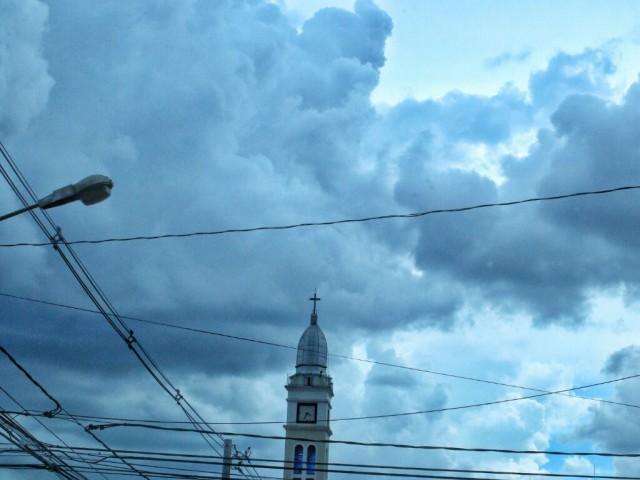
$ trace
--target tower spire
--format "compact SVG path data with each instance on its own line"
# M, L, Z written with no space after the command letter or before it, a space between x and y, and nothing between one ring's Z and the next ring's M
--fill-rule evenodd
M308 299L313 302L313 310L311 316L311 324L313 325L317 323L317 302L321 300L321 298L317 296L317 289L316 289L313 296Z

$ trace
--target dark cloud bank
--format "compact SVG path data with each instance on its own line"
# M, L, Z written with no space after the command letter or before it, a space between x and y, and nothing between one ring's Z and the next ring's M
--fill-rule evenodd
M640 84L635 83L617 104L608 100L613 63L605 51L589 50L577 55L557 54L545 70L532 74L528 93L507 85L492 97L453 91L439 100L406 100L381 114L369 101L385 61L384 46L393 29L390 17L369 1L357 1L353 12L323 8L296 30L278 6L264 2L31 2L1 0L0 44L11 52L0 69L0 133L39 193L97 171L112 176L117 184L111 200L90 210L76 204L54 212L69 239L271 224L463 205L635 183L639 177ZM304 299L317 286L322 294L321 319L335 351L347 352L355 338L415 327L455 328L466 306L488 306L506 313L526 313L536 325L580 326L588 312L587 294L624 286L631 292L638 287L638 211L632 208L634 192L598 198L434 217L421 220L251 235L80 248L80 253L121 311L145 317L296 343L309 311ZM30 364L64 399L81 408L96 405L106 389L140 380L141 372L120 343L96 317L1 300L4 343ZM288 371L292 353L192 337L146 328L137 331L173 374L220 378ZM51 252L44 250L2 250L1 290L86 306L86 301ZM507 179L501 185L465 165L464 147L482 147L494 152L533 129L538 135L524 157L490 152ZM0 242L36 239L36 229L25 218L0 231ZM384 389L404 388L410 380L373 372L367 385ZM604 433L615 419L596 416L592 431ZM447 395L436 389L429 401L443 405ZM2 206L16 204L6 189L0 192ZM627 364L614 355L608 369L618 369ZM145 411L145 399L137 399L138 411Z
M640 441L637 434L640 424L640 420L634 415L627 415L601 407L597 408L593 407L592 416L588 424L579 428L579 435L586 439L597 442L606 449L629 453L636 453L640 448ZM640 347L633 345L613 353L609 358L603 370L605 374L618 377L636 375L640 369ZM637 379L616 385L615 400L633 404L640 398L640 385ZM636 460L622 458L615 461L616 470L627 475L639 475L640 469Z

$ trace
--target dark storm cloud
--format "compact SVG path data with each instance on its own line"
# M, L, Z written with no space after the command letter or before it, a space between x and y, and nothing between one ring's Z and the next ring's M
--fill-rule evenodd
M140 372L140 367L128 350L126 345L112 330L101 315L60 310L37 306L31 309L28 303L5 302L3 310L4 326L8 341L7 348L48 369L55 370L61 369L79 374L99 370L102 376L112 378L136 377ZM221 374L259 376L272 369L285 369L291 362L295 351L256 345L219 337L173 330L126 320L136 336L155 357L171 359L169 363L161 360L160 365L168 366L178 374L184 374L194 370L210 375ZM194 310L187 311L144 311L139 313L140 318L180 325L191 325L200 324L202 328L212 327L207 318L224 318L221 312L215 312L209 309L205 312ZM217 330L238 335L246 334L246 325L250 324L257 332L260 325L268 322L276 325L284 317L264 310L254 312L260 319L250 317L224 323L218 321ZM295 346L297 339L294 332L288 342ZM263 333L277 336L269 328L265 328ZM29 318L30 322L25 329L24 318ZM247 361L253 366L249 371L246 367ZM190 352L189 356L182 355L186 351Z
M383 47L391 27L389 17L368 2L359 2L355 12L325 11L298 35L275 5L235 2L127 5L112 1L92 6L58 2L51 4L45 53L55 85L45 111L10 147L40 193L96 171L113 176L118 190L128 193L88 210L75 205L54 213L69 238L146 230L161 231L280 221L343 212L357 182L364 188L372 182L359 174L352 153L376 115L368 99L384 60ZM367 233L357 243L333 231L261 235L175 244L137 245L126 253L112 249L82 249L81 254L121 312L152 319L240 334L295 345L308 320L307 296L317 286L324 297L320 317L331 341L331 330L347 325L384 328L407 317L394 314L420 287L405 277L398 280L408 285L396 297L384 300L385 284L367 285L367 280L394 266L383 246L374 247L356 263ZM1 307L6 324L4 342L71 411L121 416L175 418L179 415L171 399L154 384L100 317L4 301ZM293 367L294 352L139 326L131 322L137 336L180 389L194 402L203 402L206 418L234 420L262 416L283 417L282 404L262 406L263 388L258 381L271 371L283 375ZM2 287L81 306L89 306L51 251L3 253ZM20 219L1 237L36 235L26 218ZM17 384L13 388L27 407L43 403L37 393ZM110 432L107 437L120 445L134 445L144 434ZM413 306L411 315L440 309L449 300L423 298L424 308ZM350 28L321 35L319 30L336 16ZM348 354L351 335L342 335L331 347ZM372 318L361 306L374 298L377 315ZM183 444L183 439L164 435L165 445ZM322 45L329 40L334 43L329 57ZM365 35L368 45L363 49L358 36Z
M632 415L629 411L600 405L591 409L591 418L588 424L578 429L578 434L583 438L598 442L605 449L623 452L637 452L640 448L640 441L637 434L640 425L640 421L636 415ZM604 371L609 374L624 375L632 375L637 374L640 368L640 347L632 345L615 352L609 357L604 367ZM636 403L640 395L640 385L637 379L632 379L616 385L614 399L621 402ZM614 462L619 474L630 475L639 475L640 469L636 461L627 459L619 459Z
M337 9L322 9L296 32L275 5L233 3L223 4L100 5L98 11L57 3L51 7L46 55L55 84L47 109L15 144L26 171L40 191L68 181L68 172L89 173L98 170L115 177L119 194L90 212L77 205L55 213L69 238L183 230L354 214L376 207L383 211L401 206L410 209L487 201L500 197L500 189L476 173L435 169L453 158L458 142L496 145L531 126L533 112L523 93L508 86L491 98L452 92L439 101L404 102L382 117L375 113L368 99L384 62L384 42L391 30L391 19L370 2L358 2L353 13ZM302 298L317 285L335 300L326 310L334 325L350 324L362 328L390 328L415 321L449 327L461 305L461 294L488 276L489 298L508 305L519 302L552 321L558 316L575 317L582 292L575 278L562 280L574 286L569 299L554 299L549 307L531 299L550 295L541 275L519 264L520 254L490 260L481 239L494 234L507 252L519 244L529 249L528 239L502 235L495 225L503 216L493 212L402 226L384 225L377 231L357 228L188 241L133 245L82 250L122 310L203 325L210 319L220 327L236 331L242 318L272 334L305 318L305 306L291 307L291 298ZM49 276L61 270L52 256L37 257L32 272L51 294L77 304L82 298ZM398 256L414 255L419 267L441 275L427 284L398 267ZM167 337L153 331L147 341L173 352ZM397 163L399 180L389 189L387 176ZM370 282L395 270L395 282ZM45 150L53 162L37 162ZM554 62L542 78L552 77L556 67ZM545 225L538 242L553 228ZM232 368L223 354L220 365ZM246 34L248 21L256 35ZM507 185L524 180L510 177ZM359 254L366 243L368 255Z
M637 212L629 209L630 195L617 196L536 205L514 209L507 208L425 220L416 225L420 235L414 250L417 265L427 273L438 272L452 281L459 281L472 293L507 311L528 310L539 325L556 322L574 326L587 315L586 292L590 289L605 289L625 282L631 287L639 281L633 246L637 241ZM503 162L506 182L499 186L480 174L444 166L451 157L445 142L456 134L442 135L441 123L417 132L396 150L399 173L394 197L409 210L465 205L600 188L631 183L638 177L638 87L635 83L618 106L594 95L569 95L551 117L552 128L538 131L538 140L525 158L504 157ZM613 69L604 52L589 50L574 56L562 54L552 59L547 70L533 74L532 81L534 98L545 89L561 93L589 91L600 93L605 89L604 79ZM490 112L500 118L515 111L522 117L531 107L522 101L503 111L485 110L481 120ZM511 135L508 121L502 135L486 134L477 138L486 144ZM474 116L461 114L456 124L462 131L475 122ZM482 135L482 129L470 128Z
M623 375L629 372L635 371L640 364L640 347L632 345L617 351L610 355L604 368L605 372L612 375Z
M595 97L575 96L567 98L553 115L552 120L563 147L556 150L552 156L550 170L542 180L540 189L543 193L559 189L561 185L570 190L578 187L593 188L597 186L633 183L640 175L640 144L638 122L640 118L640 84L635 83L627 92L620 104L611 104ZM637 210L628 208L630 199L620 195L614 195L605 202L587 202L587 208L579 210L575 204L557 204L545 211L558 224L562 224L584 235L595 235L617 247L617 255L631 255L638 244L638 229L634 228L640 215Z
M36 159L45 148L55 161L33 164L34 182L41 191L68 179L69 166L80 175L98 168L116 178L117 188L130 193L88 213L71 207L59 217L68 236L144 229L161 230L220 224L272 221L331 209L341 203L325 195L323 187L333 189L331 170L343 170L351 177L350 153L373 112L365 97L375 83L382 58L371 50L381 45L390 28L388 17L367 2L360 2L355 13L340 12L355 21L373 45L361 52L349 46L354 41L351 30L330 37L346 51L328 69L325 60L306 52L320 39L313 35L303 41L305 29L299 37L274 5L217 4L192 12L187 4L157 7L131 6L120 10L117 3L101 5L98 13L59 4L51 12L48 51L58 84L51 97L49 110L31 132L20 157ZM342 253L341 240L328 247L307 235L286 235L278 237L256 236L252 239L159 246L152 251L147 249L133 261L114 262L114 250L89 253L89 264L101 269L103 278L113 278L107 290L137 306L151 293L153 303L207 306L218 302L227 314L249 315L251 311L289 308L290 292L276 290L295 288L303 299ZM330 110L322 114L317 95L331 96L348 92L346 105L334 102ZM248 36L235 29L249 18L260 35ZM358 69L373 77L362 90ZM304 90L312 79L330 87ZM174 38L167 49L157 49L166 37ZM102 39L118 37L118 41L107 48ZM73 118L74 127L70 133L64 118ZM281 251L282 241L289 243L288 252ZM234 264L238 275L226 270ZM268 266L263 262L268 257L275 261ZM190 252L202 249L197 259ZM234 212L225 206L234 203ZM218 274L227 279L218 283Z

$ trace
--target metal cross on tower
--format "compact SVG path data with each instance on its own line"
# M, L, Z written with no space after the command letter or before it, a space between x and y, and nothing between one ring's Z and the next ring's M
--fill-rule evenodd
M321 300L321 298L317 296L317 289L314 293L313 297L309 298L309 300L314 302L313 309L313 314L315 315L317 314L316 310L317 304L317 302Z

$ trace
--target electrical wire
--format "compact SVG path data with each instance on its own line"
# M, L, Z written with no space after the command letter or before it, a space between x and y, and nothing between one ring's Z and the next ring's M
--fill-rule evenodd
M345 470L331 469L329 473L340 473L356 475L382 476L400 478L426 478L446 480L494 480L492 479L487 479L468 477L440 476L430 476L415 474L354 471ZM219 476L196 474L173 472L161 472L146 470L143 472L151 478L165 478L191 480L205 480L214 479L219 480ZM126 476L131 474L118 468L108 467L104 467L100 470L109 474L117 474ZM21 465L11 464L6 468L19 469L43 469L38 466L33 466L25 467ZM282 477L276 477L272 476L263 478L279 479ZM260 466L263 468L275 468L271 466ZM278 467L274 467L279 470L283 470L286 468ZM240 478L232 474L231 478ZM325 471L320 468L315 471Z
M433 450L439 450L463 452L483 452L546 455L573 456L588 456L634 458L640 457L640 453L596 452L550 450L529 450L486 448L475 448L448 446L408 444L384 442L368 442L348 440L315 439L303 437L270 435L251 433L228 432L220 432L220 435L272 440L292 440L297 441L372 447L390 447L404 449ZM201 433L196 429L180 427L173 427L125 422L120 423L91 424L86 427L91 430L101 430L124 427L129 428L140 428L164 431Z
M107 297L82 261L64 237L60 228L53 220L45 209L41 213L55 233L51 232L40 219L33 209L28 212L40 228L72 274L76 279L82 289L103 316L107 322L127 345L129 349L162 389L168 393L191 422L194 427L198 427L205 421L193 406L172 383L149 354L140 343L133 332L119 315ZM34 202L39 201L37 196L2 142L0 142L0 152L19 181L29 194ZM215 453L220 454L215 445L222 446L224 438L209 429L206 433L200 435ZM29 204L2 164L0 162L0 172L25 208ZM72 258L73 262L68 258L67 254Z
M452 411L509 403L536 398L578 390L596 387L633 379L640 378L640 373L627 376L608 380L590 384L542 393L491 401L460 405L456 406L414 411L362 416L342 417L331 419L331 422L339 422L390 418L419 415ZM79 418L83 418L88 420L101 419L117 420L116 424L141 423L152 424L156 423L173 424L192 423L190 422L168 421L153 419L123 419L112 417L93 417L79 414ZM280 421L254 421L232 422L211 422L203 421L198 423L205 426L212 425L259 425L282 424L287 422L282 420ZM7 413L30 416L39 414L37 413L12 412ZM318 422L324 422L320 418ZM104 424L107 425L116 425L114 424Z
M110 448L105 442L99 439L95 433L88 430L72 415L62 406L60 402L56 399L19 363L7 350L1 347L2 351L19 370L33 383L42 391L44 395L52 401L56 405L57 415L64 413L65 417L80 427L95 440L104 447ZM26 412L26 409L8 392L4 388L0 387L5 394L15 403ZM56 438L67 444L63 440L41 421L36 418L39 423ZM48 412L44 412L42 416L52 419L56 417Z
M397 465L332 462L317 462L318 466L368 468L396 470L407 470L431 472L462 473L519 476L533 476L563 478L578 478L593 479L593 475L564 472L553 473L549 472L531 472L494 470L462 469ZM224 459L224 457L205 455L133 450L117 450L121 455L128 459L133 460L195 464L209 464L212 459ZM599 475L597 479L612 480L640 480L640 477ZM257 462L293 464L296 462L290 460L261 458L252 458ZM102 453L89 453L87 454L103 458ZM56 446L49 446L55 450Z
M160 478L188 480L209 480L211 479L220 480L220 475L206 475L184 474L176 472L165 472L143 471L148 478ZM46 466L34 464L2 463L0 469L15 470L47 470ZM117 475L118 477L127 476L135 476L135 474L117 467L110 466L108 467L101 467L99 471L104 474L111 475ZM233 474L229 478L235 479L246 477ZM277 480L281 480L281 477L262 477ZM82 466L79 470L85 471Z
M487 203L461 207L437 209L403 214L391 214L334 220L271 226L263 226L183 233L172 233L153 235L144 235L125 237L118 237L90 240L78 240L67 243L72 244L97 244L148 240L184 238L203 236L211 236L265 231L288 230L300 228L325 226L354 223L360 223L393 219L404 219L417 218L434 214L465 212L480 209L509 206L537 202L552 201L571 198L610 194L616 192L640 189L640 185L629 185L597 190L584 191L550 196L541 196L512 201ZM29 246L36 247L54 245L50 242L21 242L17 243L0 244L0 247L8 248Z
M50 400L54 403L55 406L56 407L43 413L44 417L53 417L61 412L62 408L56 399L38 382L34 378L5 348L0 345L0 352L4 354L15 367L23 373L29 380L32 383Z
M488 384L523 390L534 391L547 394L557 394L579 399L633 408L640 408L640 405L598 398L582 396L567 393L572 390L579 390L589 386L579 387L572 389L564 389L557 391L551 391L534 387L526 386L486 379L460 375L452 373L421 368L341 354L327 352L327 356L353 361L429 374L462 380ZM216 331L191 327L125 315L121 315L120 318L151 325L213 336L291 350L297 350L296 346L241 336L228 334ZM50 306L95 314L102 314L95 310L59 303L1 292L0 296ZM210 425L216 424L220 425L229 424L243 424L243 422L203 422ZM265 422L244 422L244 424L271 424L282 423L282 421L269 421ZM423 413L436 413L431 411L423 411ZM333 419L333 421L341 421L345 419ZM472 406L484 406L484 403L480 405L473 404ZM456 407L455 410L469 407ZM306 348L305 351L313 351Z
M372 477L414 478L425 479L448 480L472 480L466 476L442 475L438 475L415 473L386 472L366 470L361 470L315 467L314 472L332 473L336 473L352 475L364 475ZM134 463L138 467L146 467L145 473L152 477L154 474L171 476L171 478L185 478L177 471L182 471L202 473L209 473L202 470L194 469L164 467L172 472L163 472L148 470L149 467L154 467L148 464ZM269 470L288 471L296 471L299 467L287 466L266 465L260 464L255 467ZM486 477L472 477L476 480L496 480ZM222 465L225 463L220 461L218 462L209 462L213 465ZM194 478L215 478L207 475L203 477L197 476Z
M405 467L409 470L402 472L392 472L335 468L323 468L320 463L316 465L315 472L339 473L353 475L365 475L375 477L418 478L423 478L443 480L497 480L494 478L471 477L455 475L438 475L418 473L413 473L423 469L415 469L411 467ZM218 478L220 477L202 476L185 476L179 472L210 473L200 469L176 467L162 467L145 463L136 462L135 465L139 467L152 468L157 470L146 470L145 473L152 477L157 476L175 478ZM257 464L256 468L286 471L297 470L299 467L291 466L282 466ZM127 473L120 468L113 470L114 467L110 465L102 468L112 473ZM612 478L630 480L636 480L640 477L621 477L607 476L603 477L599 476L598 478ZM551 475L547 474L534 472L527 472L526 475L544 476ZM369 468L371 466L355 464L342 464L361 468L364 467ZM442 469L436 471L441 471L455 473L456 469ZM224 463L210 461L206 464L218 465ZM594 478L590 475L582 475L577 478ZM469 470L468 473L480 473L480 470L474 471ZM521 472L515 472L516 475L524 475L526 474ZM572 478L576 476L569 474L565 477ZM497 472L500 474L506 474L506 472ZM158 471L161 467L165 471ZM278 477L264 477L267 478L280 478ZM341 464L335 464L332 466L337 466ZM388 468L382 467L383 470Z
M74 244L93 244L111 242L120 242L138 240L151 240L165 238L173 238L188 237L206 235L217 235L229 233L244 233L265 230L283 230L304 227L333 225L338 224L364 222L396 218L414 218L437 213L445 213L460 212L490 207L505 206L535 202L554 200L591 195L598 195L611 193L625 190L638 189L640 185L633 185L602 190L582 192L578 192L570 194L545 197L538 197L508 202L493 203L457 208L432 210L407 214L398 214L359 218L357 219L348 219L320 222L315 222L276 226L269 226L240 229L234 229L204 232L195 232L183 234L168 234L152 236L147 236L112 238L97 240L81 240L70 242L62 239L61 235L57 239L49 234L50 242L35 244L6 244L0 245L4 247L15 246L35 246L54 245L58 251L61 242L66 246ZM159 374L169 385L174 387L168 379L157 366L153 360L144 349L141 349L142 354L152 365ZM548 392L537 395L515 399L509 399L496 402L490 402L476 405L484 405L519 400L556 393L561 393L576 389L565 389L564 391ZM185 412L193 425L206 424L199 415L188 412ZM580 455L629 456L638 456L638 454L623 454L583 453L575 453L574 451L573 455ZM250 436L254 438L274 438L276 437L259 436L255 436L251 434L238 434L227 432L226 435ZM196 428L189 431L196 431L203 434L214 434L219 436L219 433L208 430L207 431ZM380 444L379 446L399 446L395 444ZM81 263L81 268L87 276L88 273ZM98 289L97 285L92 281L94 288ZM378 418L387 417L388 415L375 417ZM3 153L7 150L2 146ZM148 428L160 428L158 427L153 427L145 426ZM186 431L190 429L181 429L181 431ZM408 448L417 448L417 446L413 446ZM538 390L536 389L531 389L524 387L529 390ZM160 384L159 379L154 376ZM25 184L24 179L20 180ZM175 389L179 395L179 390ZM477 451L487 451L482 449ZM79 262L78 257L75 261ZM130 426L139 426L137 425L127 425ZM637 376L626 377L633 378ZM330 441L336 443L339 441ZM121 325L125 325L121 321ZM609 383L603 382L599 384ZM116 318L121 318L116 315ZM180 404L179 400L176 401Z
M23 426L14 419L4 414L0 414L0 437L4 438L19 449L42 463L42 467L54 473L58 476L70 480L87 480L85 476L75 470L54 452L50 450ZM68 471L63 470L63 467L67 467Z
M66 441L45 423L37 416L33 416L35 421L50 434L60 442L66 447L70 449L74 454L78 455L79 453L72 448ZM0 390L14 403L24 412L28 414L28 412L22 404L10 393L0 385ZM70 454L64 453L66 458L70 460L72 458ZM41 415L47 418L52 418L45 413Z
M62 235L60 230L51 219L47 212L43 210L42 213L56 233L52 234L33 209L28 211L35 222L48 239L57 244L53 247L74 276L78 281L81 287L90 298L94 299L91 292L58 244ZM34 202L37 202L37 197L24 177L15 164L11 156L4 146L0 141L0 152L8 164L11 169L32 198ZM11 189L15 194L23 205L27 206L29 203L13 181L0 161L0 173L4 178ZM101 445L106 448L111 448L93 432L86 430L82 424L71 416L72 420L76 423ZM101 309L101 304L93 302L97 307ZM132 468L133 471L140 476L138 472ZM67 414L69 413L63 409Z

